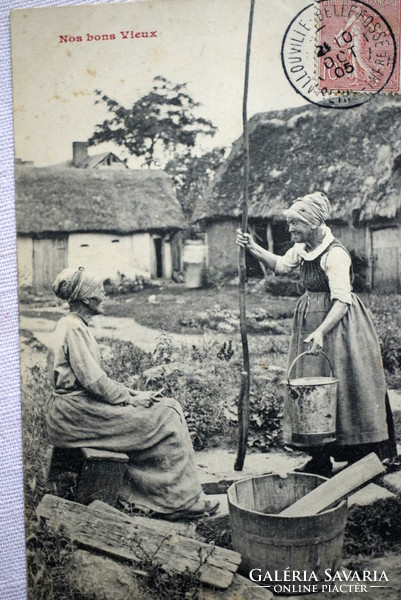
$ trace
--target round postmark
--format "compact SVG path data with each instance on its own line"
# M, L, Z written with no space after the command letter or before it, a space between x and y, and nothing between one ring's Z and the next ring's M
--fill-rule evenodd
M398 26L399 8L396 3L383 4L387 19L369 4L360 0L321 0L317 6L317 28L316 35L317 79L319 91L344 91L374 93L383 92L399 92L399 69L395 70L397 56L396 39L388 21L393 21L393 26Z
M344 26L347 12L343 9L340 24L342 28L338 31L333 27L334 19L331 23L330 28L322 27L321 11L329 5L333 13L336 6L336 11L341 13L341 6L353 6L365 7L364 3L357 0L321 0L315 4L311 4L303 8L294 18L288 26L282 42L281 55L283 70L289 82L296 92L309 102L323 107L337 109L352 108L360 105L368 101L385 87L393 74L397 55L394 35L386 20L380 17L379 13L370 7L372 13L381 18L380 22L381 27L380 31L386 31L388 37L391 41L389 55L391 60L390 67L381 78L380 85L364 90L356 89L345 85L346 78L341 89L336 82L333 86L327 86L325 81L326 71L319 71L319 61L332 55L335 49L331 42L330 37L334 30L341 35L345 32ZM348 42L347 51L353 53ZM346 62L344 53L339 56ZM374 33L379 34L377 26ZM323 67L328 68L322 61ZM327 66L330 60L326 60ZM345 34L346 39L350 38ZM352 70L347 66L348 71ZM337 74L341 73L338 69Z

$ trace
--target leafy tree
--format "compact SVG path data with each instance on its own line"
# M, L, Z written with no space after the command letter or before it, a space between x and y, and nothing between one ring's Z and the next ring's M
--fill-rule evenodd
M97 125L95 131L89 140L90 146L110 141L127 149L130 154L139 157L144 157L144 161L147 166L162 166L161 161L162 156L170 157L174 155L190 154L196 143L198 136L204 135L211 136L215 135L217 128L208 120L195 116L194 111L199 105L191 97L186 90L186 84L175 84L163 77L157 76L154 80L154 84L150 92L137 100L130 109L125 107L99 90L94 91L98 98L95 103L104 103L112 115L111 119L107 119L101 124Z
M167 164L165 169L174 182L178 198L186 216L190 221L196 204L201 200L208 186L212 180L217 170L224 161L225 147L217 147L201 156L194 156L189 153L182 155L177 155L171 160Z

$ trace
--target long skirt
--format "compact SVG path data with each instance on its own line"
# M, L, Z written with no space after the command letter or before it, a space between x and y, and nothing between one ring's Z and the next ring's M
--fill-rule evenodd
M190 508L198 499L201 493L201 488L198 477L194 451L181 407L176 400L165 398L148 408L107 404L83 392L75 392L67 394L53 394L45 405L46 423L50 441L54 446L67 448L87 447L127 453L130 458L123 487L120 491L120 498L133 504L139 508L143 508L166 514L179 510Z
M340 451L349 447L376 445L382 458L395 455L394 434L379 343L371 318L358 296L352 294L352 303L343 319L324 337L324 350L329 357L333 367L333 374L338 380L336 447ZM295 310L288 362L288 367L298 355L308 349L303 340L321 324L332 307L329 292L306 292L299 300ZM326 359L321 355L307 355L297 361L289 377L330 376L330 367ZM291 445L291 422L286 398L283 423L284 442Z

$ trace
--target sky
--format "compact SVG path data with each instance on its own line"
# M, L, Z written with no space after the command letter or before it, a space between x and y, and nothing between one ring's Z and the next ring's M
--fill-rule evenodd
M213 140L200 141L205 149L219 145L228 146L242 134L242 105L245 56L249 11L249 2L245 0L153 0L148 2L19 10L12 14L12 56L15 140L15 156L23 160L32 160L37 167L59 163L72 159L72 141L86 141L97 125L110 115L103 104L95 105L94 89L100 89L127 107L151 89L153 78L159 74L176 83L187 83L189 93L201 106L197 114L212 121L219 129ZM301 0L256 0L252 45L248 106L248 118L256 113L303 104L302 98L295 93L286 79L281 65L280 50L285 31L292 18L308 3ZM156 37L135 38L135 33L156 31ZM113 148L105 145L90 149L91 154ZM91 39L97 35L109 35L108 41ZM121 31L130 33L123 38Z

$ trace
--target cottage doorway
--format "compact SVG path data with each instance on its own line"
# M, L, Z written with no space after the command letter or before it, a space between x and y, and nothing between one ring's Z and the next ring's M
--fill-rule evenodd
M33 239L33 286L38 290L50 290L53 282L60 271L67 266L67 248L68 244L67 237L56 237L52 238Z
M155 258L156 264L156 278L159 278L158 279L163 277L163 251L162 238L158 237L154 239Z
M266 224L262 222L263 223L251 223L249 226L249 231L252 235L257 243L259 245L265 249L270 251L267 235L267 228ZM248 251L245 256L246 258L246 272L248 277L255 278L261 278L264 276L264 272L261 267L261 263L251 254Z
M288 230L288 226L286 221L277 221L272 224L273 248L274 253L280 255L284 255L286 252L293 244L292 236Z
M372 277L373 289L379 292L386 293L401 292L401 285L400 281L401 273L400 265L401 261L401 237L399 227L387 227L384 228L372 230Z

